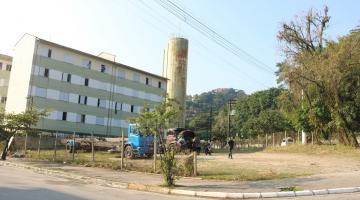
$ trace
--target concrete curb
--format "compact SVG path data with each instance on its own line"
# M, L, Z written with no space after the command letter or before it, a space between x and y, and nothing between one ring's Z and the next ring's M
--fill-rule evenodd
M291 197L304 196L327 195L332 194L353 193L360 192L360 187L335 188L327 189L310 190L296 191L272 192L243 193L212 192L204 191L198 191L175 189L171 189L163 187L158 186L135 183L118 182L105 180L104 179L78 175L66 172L55 170L32 166L24 164L15 163L6 161L1 161L0 166L9 166L26 169L29 169L37 173L42 174L74 179L88 183L115 188L124 189L128 189L149 192L187 196L200 197L216 198L227 199L233 199L272 198Z

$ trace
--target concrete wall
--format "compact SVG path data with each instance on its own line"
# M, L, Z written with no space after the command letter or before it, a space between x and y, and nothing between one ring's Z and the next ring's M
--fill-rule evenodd
M27 98L29 93L29 89L31 73L33 64L34 53L36 44L36 38L33 36L25 34L16 45L14 55L12 69L10 76L7 101L5 109L7 113L12 113L10 112L18 113L22 112L26 110L27 102Z

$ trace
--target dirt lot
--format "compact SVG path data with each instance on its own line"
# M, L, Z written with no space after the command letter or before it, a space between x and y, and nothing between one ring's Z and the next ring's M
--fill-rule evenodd
M312 147L308 147L307 151L300 153L273 152L268 150L262 151L260 149L249 151L240 150L241 153L234 153L233 159L227 159L227 153L215 153L210 156L206 156L202 153L198 158L198 172L200 176L205 179L227 180L240 181L246 181L267 180L298 177L317 174L356 173L360 173L360 152L351 150L341 151L336 150L335 152L327 147L312 151ZM110 154L106 152L97 152L95 155L96 162L91 162L91 153L79 153L75 154L75 164L89 166L119 169L120 161L119 154ZM153 163L152 159L125 159L125 169L138 171L153 172ZM37 152L32 152L29 156L35 160L40 159L53 160L53 151L45 150L41 152L39 159ZM71 156L63 151L57 151L57 161L62 162L71 162ZM303 151L303 147L295 149ZM182 159L184 155L178 156L178 158Z
M315 155L291 153L270 153L257 152L253 153L240 153L234 154L233 159L228 159L226 154L215 154L211 156L199 156L199 173L204 178L228 180L258 180L282 178L293 177L316 174L329 174L341 172L341 173L360 171L360 157L335 155Z

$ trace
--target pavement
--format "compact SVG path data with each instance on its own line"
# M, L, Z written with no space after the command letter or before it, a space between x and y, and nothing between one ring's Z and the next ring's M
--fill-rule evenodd
M92 184L85 184L77 180L59 177L50 176L37 173L31 170L21 169L9 166L0 166L0 199L3 200L100 200L148 200L194 200L199 198L193 197L176 196L174 195L170 196L165 194L153 193L108 187Z
M204 180L197 178L181 178L176 181L177 188L171 189L160 187L163 182L161 175L155 174L137 172L117 171L107 169L86 167L70 165L45 161L28 161L20 159L14 159L9 162L0 162L0 165L4 165L30 169L39 173L63 177L70 178L90 183L124 189L129 189L168 194L203 197L220 198L232 198L236 199L251 198L275 198L284 197L307 196L332 194L347 193L355 193L360 192L360 172L326 174L277 180L255 181L226 181ZM302 189L302 191L279 192L281 187L292 187L292 185Z

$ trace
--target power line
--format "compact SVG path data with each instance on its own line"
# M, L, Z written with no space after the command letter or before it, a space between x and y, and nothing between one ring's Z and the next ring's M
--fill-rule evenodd
M228 60L223 57L222 57L207 47L194 37L193 36L194 45L204 49L207 53L212 55L206 56L207 55L200 53L203 51L195 51L197 54L205 56L210 59L212 59L216 62L216 58L223 62L228 66L236 71L242 72L241 73L241 75L243 79L247 79L249 81L254 81L255 79L256 84L263 87L267 87L267 85L265 84L260 80L256 77L254 77L247 73L242 69L241 69L236 65L232 63ZM162 15L155 9L142 0L138 0L140 1L131 1L131 2L135 7L139 7L134 3L136 2L140 3L138 5L144 8L144 12L146 12L150 17L174 31L178 28L172 21ZM154 23L150 23L149 20L141 17L141 18L155 29L160 32L165 33L164 26L159 27L154 25ZM152 14L155 13L156 15ZM195 44L198 43L197 45Z
M208 26L197 19L192 15L188 12L187 12L177 5L169 0L155 0L158 4L176 17L184 22L202 34L206 37L222 47L229 52L233 54L243 60L267 72L274 73L273 69L247 52L228 40L224 37Z

